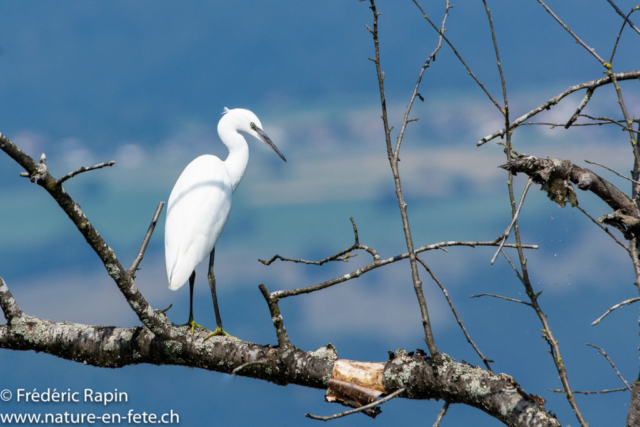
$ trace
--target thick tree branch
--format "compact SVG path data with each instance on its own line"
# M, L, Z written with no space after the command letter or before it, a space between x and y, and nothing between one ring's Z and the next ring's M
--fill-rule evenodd
M630 198L616 187L590 170L576 165L570 161L551 158L544 159L533 156L521 156L515 160L499 167L512 171L514 174L522 172L533 178L535 182L542 185L552 199L561 205L567 201L576 204L575 195L567 181L571 181L584 191L590 191L604 201L614 210L631 217L638 218L638 208Z
M293 347L286 349L219 337L204 342L205 332L200 331L191 337L189 327L173 327L170 335L186 337L184 343L161 339L144 327L124 328L112 326L93 326L67 322L53 322L24 315L9 325L0 326L0 348L26 351L30 350L47 353L65 359L94 366L117 368L138 364L187 366L229 374L241 366L246 365L237 375L263 380L282 385L293 384L326 390L337 357L334 349L325 347L310 353ZM510 426L560 426L559 422L547 412L536 397L526 393L513 378L505 374L497 375L465 363L459 363L445 355L440 355L438 361L431 360L421 352L407 354L399 350L387 363L366 363L363 369L379 369L382 373L380 380L386 394L405 388L404 398L417 399L443 399L451 403L463 403L480 409ZM368 377L364 371L353 374L361 378Z

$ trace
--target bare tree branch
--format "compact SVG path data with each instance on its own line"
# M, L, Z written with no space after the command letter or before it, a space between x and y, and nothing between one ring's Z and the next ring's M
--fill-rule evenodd
M413 0L416 5L420 10L424 17L436 32L442 37L465 68L468 74L470 75L483 91L488 98L492 101L494 105L498 110L502 111L503 109L498 103L491 95L485 87L483 83L479 80L469 67L455 48L451 42L444 34L444 30L440 30L424 11L422 7L417 3L417 0Z
M623 131L632 132L638 134L639 132L633 129L628 127L620 121L612 118L599 116L600 117L593 117L589 115L585 114L580 114L581 117L585 117L591 120L596 121L600 120L601 122L578 124L574 125L577 126L598 125L599 126L609 124L614 124L620 127ZM631 119L635 123L640 123L639 119Z
M499 246L490 262L492 266L498 255L502 250L503 246L507 239L512 228L516 222L519 214L523 205L524 200L529 189L532 183L532 177L528 181L522 194L517 208L515 213L512 218L512 220L507 228L504 233Z
M468 333L453 304L446 289L425 262L418 256L418 261L420 262L440 288L448 303L457 322L462 330L464 334L466 339L476 352L483 362L489 371L493 372L490 363L494 363L494 361L485 357L483 354L473 341Z
M123 328L112 326L93 326L67 322L54 322L24 315L14 320L11 325L0 325L0 348L24 351L34 350L93 366L116 368L138 364L187 366L230 374L238 368L244 366L237 375L273 382L280 385L295 384L311 388L326 389L336 359L335 352L322 349L306 353L292 346L285 349L221 337L203 341L207 332L197 331L192 338L189 327L172 327L174 336L184 334L187 341L182 345L174 341L166 341L143 327ZM436 365L421 352L407 354L399 350L393 358L385 363L378 363L382 372L382 383L385 390L394 391L406 388L404 397L412 399L444 398L448 401L467 404L481 410L511 426L560 426L559 422L525 392L512 377L504 374L497 375L465 363L460 363L442 354L440 364ZM366 371L355 375L366 376ZM482 384L481 388L472 385Z
M623 377L619 371L616 366L603 349L599 347L592 344L587 343L584 345L590 346L597 349L599 354L600 354L607 359L607 360L615 371L617 375L625 385L628 390L633 391L625 379Z
M569 87L567 90L555 96L546 102L513 121L509 126L509 130L515 129L528 119L543 111L547 110L556 105L565 97L577 91L584 89L594 89L598 87L613 83L612 76L614 74L617 81L632 80L640 77L640 70L613 74L594 80ZM476 143L478 147L498 137L504 137L506 130L504 128L487 136L486 136Z
M578 209L590 219L593 223L599 227L604 231L619 245L629 253L630 252L628 247L621 242L609 231L608 227L603 226L603 225L580 206L578 205L575 207Z
M88 167L82 167L65 175L58 180L58 184L61 184L67 180L81 173L112 166L115 164L115 161L111 161L105 162L92 166Z
M589 52L602 64L606 67L609 64L605 61L596 53L594 49L590 47L579 38L556 14L541 0L537 0L554 19L575 39L577 43L581 45Z
M536 313L544 328L543 336L550 345L553 359L568 400L578 420L583 427L588 425L581 412L571 392L568 375L560 353L560 348L551 331L547 318L538 303L539 293L535 295L529 276L527 262L521 247L521 238L517 218L518 214L531 183L531 177L521 197L520 205L516 209L513 185L513 172L508 168L508 189L513 225L521 271L518 275L531 301L531 306ZM505 129L511 129L506 85L493 24L490 11L485 0L483 2L489 23L500 76L505 107L503 113L505 121ZM512 157L511 132L506 132L505 154L509 163ZM549 12L553 14L542 1L538 0Z
M431 62L435 57L437 53L441 48L444 35L446 22L449 15L449 8L450 10L449 0L445 0L445 11L439 34L437 46L429 56L420 71L412 94L406 108L405 113L400 131L398 135L393 157L399 157L400 146L403 139L407 124L412 120L408 118L415 99L418 94L418 90L425 70L429 67ZM422 12L422 9L416 0L414 2Z
M499 299L503 299L508 301L520 303L531 307L532 305L533 304L524 301L508 297L487 293L484 293L476 295L471 295L470 298L478 298L483 296L487 296L494 297Z
M607 0L610 5L615 9L618 14L629 22L629 24L639 35L640 33L640 29L633 24L628 18L617 6L612 0Z
M522 156L517 159L500 167L511 171L515 174L522 172L533 178L536 183L543 184L553 200L560 204L572 197L569 189L566 185L562 188L562 181L570 181L576 184L582 191L590 191L605 202L613 209L634 217L638 218L638 208L630 198L616 187L590 170L576 165L568 160L563 160L550 158L544 159L533 156Z
M616 51L624 29L627 23L631 24L629 20L629 17L636 11L640 9L639 7L634 7L625 17L624 15L624 20L616 39L609 62L609 64L613 64L613 60L615 56Z
M439 427L440 424L446 414L450 404L448 403L450 402L445 402L435 421L433 425L433 427Z
M272 258L267 261L259 259L259 262L267 266L271 264L276 260L320 266L328 262L336 261L347 262L358 254L351 255L352 251L360 249L366 251L372 255L374 262L379 260L380 258L379 254L373 249L360 243L358 233L357 227L353 218L350 218L352 225L355 238L354 244L348 248L328 257L325 258L319 261L314 261L299 259L287 258L276 254Z
M594 326L598 324L607 316L612 312L617 309L625 305L627 305L640 301L640 297L636 297L624 301L615 305L611 307L601 316L593 322L592 321L591 326Z
M598 394L605 394L617 392L625 391L629 390L625 387L621 388L615 389L610 389L595 391L573 391L574 394L581 394L585 395ZM549 389L551 392L564 394L565 392L564 390L558 389Z
M277 304L279 298L274 298L273 294L269 293L266 287L260 283L259 288L269 307L272 322L274 326L280 348L285 349L291 347L291 344L287 333L285 327L281 312Z
M572 116L569 120L565 125L565 129L568 129L577 119L590 100L596 88L588 88L585 95L583 99Z
M406 388L402 388L397 390L385 397L370 404L354 409L346 411L329 416L319 416L307 413L305 417L317 420L328 421L350 415L370 409L387 402L400 395L406 391Z
M606 169L622 178L623 178L631 182L636 184L640 184L640 182L634 180L608 167L598 163L587 160L585 160L586 163L596 165Z
M385 139L387 150L388 158L395 184L396 194L402 222L405 239L408 251L412 275L412 281L420 309L424 333L425 335L424 339L432 356L436 356L439 352L434 339L426 301L424 296L417 266L416 257L407 212L407 204L404 199L398 167L398 152L400 144L400 139L396 146L397 151L394 153L391 143L391 130L388 123L386 101L384 87L384 75L381 69L378 33L378 20L379 14L376 9L375 0L370 0L371 8L373 15L373 27L372 34L374 42L375 52L375 62L378 80L382 112L382 118L385 131Z
M147 232L141 246L139 252L128 271L129 274L135 279L135 274L141 262L158 220L161 212L165 203L164 201L159 203Z
M374 260L373 262L344 275L318 284L296 289L274 291L271 295L278 300L289 297L321 290L358 277L367 272L380 267L402 260L409 258L409 254L406 253L382 260ZM415 250L416 254L426 251L439 249L444 250L445 247L461 246L467 246L471 247L480 246L499 246L499 239L492 241L455 241L441 242L434 244L423 246ZM524 249L538 249L538 245L520 245ZM313 264L313 261L295 260L291 261ZM518 246L514 244L505 244L503 247L514 248ZM288 259L277 256L273 258L284 260Z

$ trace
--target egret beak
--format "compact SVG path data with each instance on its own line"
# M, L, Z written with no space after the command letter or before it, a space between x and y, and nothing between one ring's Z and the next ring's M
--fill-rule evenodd
M269 146L286 162L286 159L276 146L266 134L263 130L256 126L255 129L259 136L259 139L266 143Z

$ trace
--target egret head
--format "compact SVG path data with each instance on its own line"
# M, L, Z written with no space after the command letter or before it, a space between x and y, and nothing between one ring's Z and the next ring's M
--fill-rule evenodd
M223 117L218 124L219 132L221 126L228 126L234 130L244 132L264 142L270 147L286 162L286 159L276 146L266 134L263 130L261 122L253 112L241 108L229 109L225 107L223 113Z

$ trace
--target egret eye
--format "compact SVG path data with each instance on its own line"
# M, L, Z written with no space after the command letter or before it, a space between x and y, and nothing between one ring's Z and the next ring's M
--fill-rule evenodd
M257 126L256 127L255 123L252 122L250 125L251 129L255 131Z

